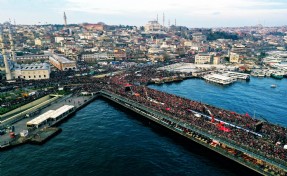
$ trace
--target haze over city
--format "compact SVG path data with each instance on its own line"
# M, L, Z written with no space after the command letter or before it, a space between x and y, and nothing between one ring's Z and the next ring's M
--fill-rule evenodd
M120 24L142 26L148 21L156 19L158 13L159 21L162 21L163 12L165 14L166 24L169 19L173 25L175 18L178 25L193 27L226 27L249 26L260 24L267 26L282 26L286 24L287 8L287 1L283 0L238 0L234 1L226 0L213 0L215 1L203 0L199 1L193 0L180 0L176 1L168 0L154 0L137 1L125 0L120 2L116 0L96 1L98 0L59 0L55 1L49 0L0 0L0 22L4 22L10 20L15 20L17 24L63 24L62 14L64 10L67 14L68 18L68 23L81 23L86 22L95 23L101 21L110 24L118 25Z

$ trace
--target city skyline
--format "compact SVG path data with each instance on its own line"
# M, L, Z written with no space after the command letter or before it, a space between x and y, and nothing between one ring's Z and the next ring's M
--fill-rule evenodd
M192 0L181 0L174 2L171 0L156 0L158 1L147 0L140 2L136 2L126 0L119 3L115 0L109 0L101 2L90 0L60 0L56 1L46 0L25 0L21 1L11 0L0 0L0 23L11 20L12 22L16 21L17 24L64 24L63 16L63 12L66 12L68 24L88 22L91 23L104 22L110 25L120 25L118 24L141 26L145 25L148 21L157 19L157 14L162 25L162 20L163 12L165 15L165 25L167 25L169 20L172 26L176 18L177 25L192 27L224 27L253 26L259 24L266 26L282 26L287 24L286 15L287 17L287 2L283 0L237 0L235 3L228 0L216 0L211 2L207 0L196 1Z

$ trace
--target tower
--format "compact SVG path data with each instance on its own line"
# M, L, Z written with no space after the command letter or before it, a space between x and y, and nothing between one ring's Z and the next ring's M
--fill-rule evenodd
M15 47L12 35L11 24L9 24L8 28L9 26L9 38L10 46L12 55L12 59L15 63L16 61Z
M163 29L164 27L165 23L164 25L165 21L165 14L163 12Z
M175 27L176 25L176 18L175 20Z
M65 28L67 25L67 18L65 12L64 13L64 22Z
M158 19L158 13L157 16L157 24L159 22Z
M12 78L12 77L9 65L6 54L6 52L4 44L4 40L2 30L2 28L0 28L0 39L3 58L5 67L6 76L6 80L11 80Z

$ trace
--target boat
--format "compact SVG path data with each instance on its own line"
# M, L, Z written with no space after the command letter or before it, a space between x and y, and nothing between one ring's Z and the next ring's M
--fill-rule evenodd
M271 87L272 88L276 88L278 86L276 84L272 84Z
M236 72L227 71L222 74L232 78L246 80L250 80L250 75L249 74Z
M211 74L203 76L203 80L204 78L207 82L208 81L224 85L227 85L232 83L236 81L236 80L237 79L226 76L218 74Z
M259 74L256 76L261 77L265 77L266 76L264 72L262 71L257 73Z
M272 78L279 79L283 79L283 74L282 74L278 72L274 72L276 73L272 73L271 76Z

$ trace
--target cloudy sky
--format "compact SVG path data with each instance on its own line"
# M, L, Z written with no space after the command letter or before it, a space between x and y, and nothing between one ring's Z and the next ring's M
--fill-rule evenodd
M177 24L190 27L220 27L247 26L259 24L267 26L278 26L287 25L287 0L144 0L140 1L134 0L0 0L0 24L10 19L13 21L15 19L17 24L46 24L44 23L58 24L63 23L63 12L66 12L68 19L68 23L75 23L90 22L88 23L104 22L107 24L119 24L140 26L146 24L148 21L156 19L158 13L160 23L162 23L162 14L165 13L165 24L167 25L170 18L170 24L174 24L176 18Z

